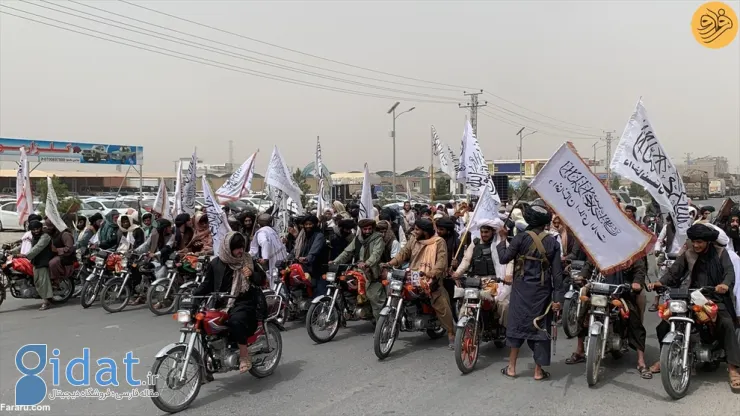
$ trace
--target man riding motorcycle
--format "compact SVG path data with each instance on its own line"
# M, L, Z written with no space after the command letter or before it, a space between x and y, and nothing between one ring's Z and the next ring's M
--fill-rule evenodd
M359 227L361 231L337 258L329 263L345 264L352 262L357 262L358 267L364 271L367 280L366 295L371 305L375 322L377 320L380 312L386 300L386 291L381 282L380 275L380 265L385 248L385 244L381 234L376 231L376 222L371 219L364 219L359 221Z
M686 277L690 278L689 288L714 287L716 293L707 295L710 300L717 304L718 310L714 332L716 337L723 345L727 359L731 390L735 393L740 393L740 344L736 334L735 309L732 299L732 290L735 280L735 272L730 258L725 248L714 244L720 235L717 230L708 225L699 223L692 226L688 229L687 234L690 243L687 248L676 260L659 281L648 286L654 288L664 286L679 288ZM656 328L660 342L670 330L664 320ZM656 373L660 372L660 364L656 363L650 369Z

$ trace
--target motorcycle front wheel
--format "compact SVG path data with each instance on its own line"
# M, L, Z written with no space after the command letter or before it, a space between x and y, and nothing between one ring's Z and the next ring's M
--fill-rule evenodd
M586 373L587 383L589 387L596 385L598 381L599 372L601 361L602 353L601 349L603 344L602 340L604 328L598 335L589 335L586 359Z
M201 359L197 350L193 349L187 364L188 368L185 377L185 381L181 383L178 378L184 365L187 347L179 344L162 357L156 359L150 372L154 377L154 384L148 387L155 393L152 398L153 403L161 410L168 413L177 413L187 408L198 395L202 382ZM185 390L181 399L166 400L166 393L180 393Z
M464 374L468 374L474 370L479 355L480 339L480 331L476 331L477 324L476 320L472 318L466 322L464 327L457 327L455 338L455 359L458 369Z
M101 296L101 302L102 306L107 312L112 313L120 312L122 310L127 306L131 297L131 291L128 285L123 285L123 278L113 278L104 285ZM114 303L116 302L120 302L120 304Z
M579 327L578 322L577 312L578 306L578 300L575 294L574 297L565 301L563 306L562 319L562 324L563 330L567 338L569 339L577 336Z
M58 286L57 288L53 288L52 302L58 304L67 302L71 298L74 293L74 279L71 277L59 280L57 284Z
M398 326L395 333L391 333L395 315L395 310L391 310L388 315L380 316L376 325L374 336L374 351L376 356L381 360L387 358L391 351L398 334Z
M331 299L325 299L317 303L311 305L308 310L306 318L306 327L309 337L315 342L320 344L331 341L338 333L340 316L336 308L330 308Z
M169 284L169 281L165 281L150 286L147 292L146 303L150 311L157 316L173 313L175 308L178 304L177 299L178 286L175 282L168 296L166 295Z
M270 352L266 353L257 363L253 358L253 366L249 371L254 377L263 378L272 374L278 365L281 359L283 346L280 331L276 325L272 323L266 323L264 329L270 348Z
M683 337L675 337L671 343L662 347L660 358L661 372L661 379L664 389L671 398L677 400L682 398L687 394L691 379L691 365L685 372L683 366Z
M0 278L3 280L3 281L0 281L0 304L1 306L6 297L6 288L3 282L5 280L4 276Z
M90 307L95 301L98 295L98 291L100 290L100 282L98 278L93 281L85 281L82 287L80 294L80 302L82 307L86 309Z

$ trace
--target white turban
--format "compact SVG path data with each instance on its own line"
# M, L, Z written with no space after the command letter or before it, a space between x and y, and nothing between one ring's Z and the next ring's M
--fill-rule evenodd
M723 246L727 246L731 241L727 235L724 230L723 230L719 227L713 224L709 223L702 223L702 225L704 225L715 230L720 234L715 242Z
M495 230L497 230L503 227L504 225L503 221L499 218L493 218L491 219L485 219L477 220L475 225L477 229L478 228L485 226L493 228Z

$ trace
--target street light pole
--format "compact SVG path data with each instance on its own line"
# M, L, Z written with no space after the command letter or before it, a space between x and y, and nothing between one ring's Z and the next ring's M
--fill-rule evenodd
M397 102L388 110L387 114L391 114L393 119L392 122L392 133L391 131L393 153L392 160L392 194L395 194L396 190L396 119L403 114L414 110L416 108L411 106L411 108L396 115L396 109L401 102Z
M520 165L519 168L520 172L519 177L519 187L523 186L522 185L523 179L523 147L522 149L523 142L523 138L536 133L537 131L531 132L523 136L522 133L526 127L522 127L517 133L519 137L519 161Z

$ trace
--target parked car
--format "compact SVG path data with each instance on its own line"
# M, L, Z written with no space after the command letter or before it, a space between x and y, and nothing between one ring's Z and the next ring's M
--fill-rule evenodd
M16 211L17 206L15 201L7 201L1 203L0 208L0 231L9 230L25 230L25 224L19 224L19 217Z

